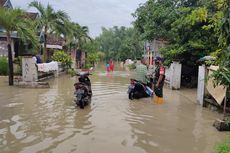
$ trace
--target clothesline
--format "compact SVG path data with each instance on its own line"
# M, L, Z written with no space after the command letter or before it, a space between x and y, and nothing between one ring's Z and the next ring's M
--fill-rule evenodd
M54 71L58 71L58 62L53 61L49 63L45 63L37 64L38 70L40 72L47 72Z

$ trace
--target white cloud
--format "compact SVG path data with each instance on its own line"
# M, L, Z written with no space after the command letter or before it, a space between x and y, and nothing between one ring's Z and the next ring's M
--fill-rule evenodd
M44 4L50 3L56 10L61 9L59 10L63 10L67 13L68 13L72 20L79 23L79 24L88 26L90 30L90 34L93 36L97 36L100 34L102 25L103 27L122 26L130 26L133 19L131 13L133 13L136 9L140 3L144 3L147 0L48 0L50 1L44 0L39 0ZM11 0L12 3L14 7L20 7L24 9L28 9L28 4L33 0ZM33 9L29 9L30 11L34 11Z

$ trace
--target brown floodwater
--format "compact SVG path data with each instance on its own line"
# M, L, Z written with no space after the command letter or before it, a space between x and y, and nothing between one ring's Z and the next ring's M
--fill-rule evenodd
M93 95L91 105L82 110L75 106L73 99L73 85L77 78L66 75L55 79L48 80L51 86L51 89L25 89L7 86L7 78L0 78L0 152L3 153L214 153L217 144L224 141L227 137L226 133L218 132L212 125L215 119L222 116L219 114L202 108L194 103L195 97L194 91L172 91L166 88L164 89L165 103L162 105L157 105L153 103L151 98L129 101L126 92L130 76L129 72L123 71L117 71L108 76L104 71L98 72L91 76Z

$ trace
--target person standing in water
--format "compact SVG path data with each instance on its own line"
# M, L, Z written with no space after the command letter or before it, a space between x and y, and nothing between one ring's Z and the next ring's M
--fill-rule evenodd
M155 76L153 81L154 87L154 91L155 95L154 98L154 102L158 104L162 104L163 102L163 89L165 77L165 69L163 65L163 59L161 57L157 56L155 60L156 67L155 72Z
M108 61L106 64L106 70L108 74L110 71L110 65Z
M114 69L114 63L112 59L111 58L109 63L110 67L110 69L113 73Z

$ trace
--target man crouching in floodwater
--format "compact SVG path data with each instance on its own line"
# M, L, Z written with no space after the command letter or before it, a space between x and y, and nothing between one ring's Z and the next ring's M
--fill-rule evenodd
M155 72L155 76L153 81L154 89L155 96L154 98L154 102L158 104L162 104L163 102L163 89L165 77L165 69L163 65L163 59L160 57L156 57L155 60L156 67Z
M141 61L141 63L136 65L135 75L135 79L131 79L131 83L128 90L129 98L130 99L137 99L145 97L149 97L152 96L153 92L148 86L148 85L152 86L147 82L149 82L146 75L147 75L147 68L145 59L143 58Z

